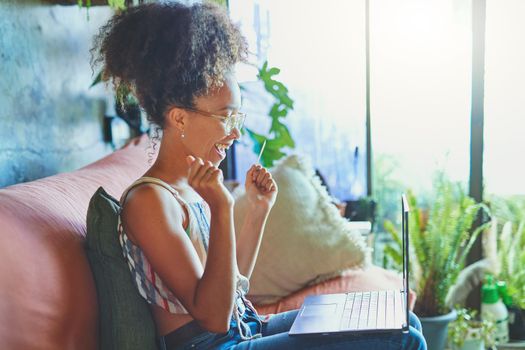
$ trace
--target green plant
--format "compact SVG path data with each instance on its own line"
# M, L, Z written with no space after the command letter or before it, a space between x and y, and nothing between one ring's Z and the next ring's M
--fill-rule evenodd
M89 22L89 18L90 20L89 9L94 5L109 5L113 10L118 11L123 10L135 4L140 4L144 2L144 0L76 0L79 7L86 7L86 17Z
M373 198L378 204L376 211L376 221L383 224L387 219L392 222L396 222L397 218L399 199L399 189L407 187L396 176L395 172L399 167L399 163L396 157L390 154L382 154L374 153L373 166L373 184L372 188L374 189Z
M115 107L117 116L118 116L128 124L132 132L132 136L140 135L147 132L142 124L140 107L138 101L130 87L124 84L120 84L115 92ZM107 0L107 4L116 11L123 10L130 7L144 3L144 0ZM103 71L99 71L95 78L90 86L90 88L102 82L107 82L107 80L104 76ZM78 0L78 6L84 6L88 9L92 4L92 0Z
M130 1L124 0L107 0L107 4L111 7L117 10L120 10L125 9ZM92 0L77 0L77 3L79 7L85 7L89 9L92 5Z
M294 148L295 144L286 125L282 123L281 119L286 117L290 110L292 110L294 102L288 95L288 90L284 84L274 79L275 75L279 74L280 70L274 67L268 68L268 62L265 62L258 72L258 77L264 84L265 90L275 98L275 102L270 109L268 114L271 119L271 125L267 136L257 133L250 129L244 128L254 143L253 150L258 155L265 140L266 140L265 148L261 158L261 164L267 167L273 166L274 162L286 155L282 150L284 147Z
M519 225L521 221L525 221L525 196L521 195L509 196L505 197L493 195L490 195L488 200L494 217L497 217L499 220L499 226L500 231L504 223L511 221L515 225Z
M522 309L525 309L525 271L523 267L525 266L525 222L522 221L518 228L513 232L510 225L503 229L499 241L499 245L501 249L498 253L502 268L498 278L507 282L508 294L515 305Z
M493 225L492 235L497 238L497 263L495 264L498 268L498 279L506 282L507 286L508 295L511 299L513 304L525 310L525 271L523 267L525 266L525 220L516 225L516 224L508 220L499 232L497 229L498 225L496 219Z
M489 223L482 224L471 233L471 229L480 210L489 213L488 207L481 203L477 203L467 195L461 185L448 180L443 175L439 175L435 182L435 196L430 208L426 210L420 208L413 193L409 191L407 196L411 210L409 222L412 278L415 282L416 289L418 296L415 307L415 312L419 315L425 317L444 314L450 311L445 302L446 296L451 286L455 283L459 273L464 268L467 255L479 234L486 228ZM402 262L401 238L393 223L387 220L384 225L393 238L393 244L385 248L385 254L392 264L400 270Z
M525 309L525 270L522 269L525 264L525 196L517 196L503 197L492 195L489 200L493 216L492 228L484 238L483 244L485 257L489 260L491 269L498 279L506 282L507 286L507 294L511 299L510 303L507 299L506 304L512 304L522 309Z
M475 339L482 340L486 347L492 347L494 344L493 332L495 327L493 322L486 320L479 321L475 318L477 313L476 310L469 310L462 308L457 310L457 316L456 320L450 323L448 329L448 339L450 344L455 348L461 348L467 339Z
M225 7L228 8L229 8L229 0L208 0L206 1L212 2Z
M122 84L118 86L115 92L115 114L128 124L132 132L132 136L137 136L147 132L146 127L143 125L141 115L141 110L137 99L131 90L127 85ZM90 86L90 88L105 80L103 76L103 72L100 71Z

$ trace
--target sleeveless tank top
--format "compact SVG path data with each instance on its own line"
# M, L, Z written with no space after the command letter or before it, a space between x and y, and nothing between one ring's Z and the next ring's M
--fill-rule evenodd
M140 294L148 303L156 305L173 314L187 314L188 312L181 303L166 286L161 279L153 269L140 247L135 245L128 237L124 231L121 222L121 218L119 213L118 222L118 226L119 240L126 260L136 286ZM149 183L161 186L170 192L179 203L185 208L188 215L188 225L186 232L192 243L200 259L203 266L205 266L208 247L210 226L208 218L210 214L208 205L204 202L195 202L189 203L184 200L174 188L165 182L159 179L151 177L142 177L136 181L124 191L120 201L121 207L123 206L127 195L132 188L144 183ZM247 278L239 274L237 277L237 292L244 296L248 292L249 282Z

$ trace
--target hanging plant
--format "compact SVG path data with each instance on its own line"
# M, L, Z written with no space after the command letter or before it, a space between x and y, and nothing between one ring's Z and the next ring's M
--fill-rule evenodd
M126 123L131 130L133 135L137 136L147 132L147 127L142 122L142 112L138 101L129 86L121 84L115 91L115 114ZM142 4L145 0L107 0L107 4L116 10L121 10L138 4ZM95 78L90 86L90 88L100 83L105 80L103 76L103 71L100 71ZM78 0L79 6L85 5L88 9L91 4L91 0Z
M132 131L134 135L140 135L147 132L147 127L142 122L141 108L137 99L129 87L121 84L115 91L115 114L126 123ZM98 84L103 81L102 75L102 71L97 74L97 75L90 87L90 88Z

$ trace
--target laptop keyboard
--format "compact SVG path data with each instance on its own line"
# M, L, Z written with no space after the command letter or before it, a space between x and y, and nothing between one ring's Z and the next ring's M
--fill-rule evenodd
M401 326L395 321L399 319L399 313L402 313L403 308L401 295L399 291L390 290L388 291L356 292L348 293L347 296L340 327L341 330L356 330L379 329L393 329Z

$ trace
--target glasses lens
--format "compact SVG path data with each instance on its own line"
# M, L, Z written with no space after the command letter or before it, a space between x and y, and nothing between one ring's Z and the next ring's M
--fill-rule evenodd
M246 114L241 112L239 112L235 115L234 122L234 127L235 127L240 130L241 130L244 124L245 118L246 118Z
M226 120L226 130L229 134L234 128L236 128L240 131L243 126L245 118L245 114L240 112L238 112L230 115Z

